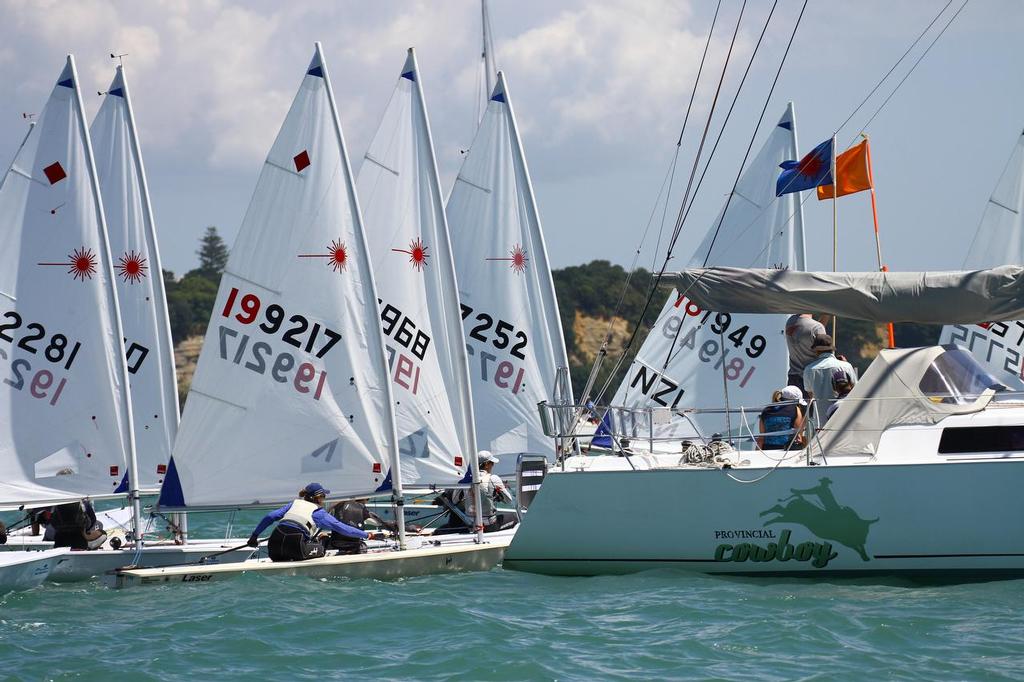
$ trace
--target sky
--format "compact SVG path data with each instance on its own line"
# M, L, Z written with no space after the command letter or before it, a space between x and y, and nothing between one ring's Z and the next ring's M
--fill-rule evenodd
M24 115L40 110L69 52L76 55L88 116L95 114L117 64L108 54L124 52L165 267L180 275L196 266L197 239L207 225L216 225L230 245L245 213L258 173L319 40L324 48L354 169L358 169L411 45L416 48L445 192L449 190L475 129L480 100L480 5L476 0L299 3L157 0L150 2L0 0L0 161L8 164L26 130ZM724 0L667 205L655 203L671 162L716 3L708 0L490 0L493 40L519 122L553 268L605 259L628 267L641 248L640 262L650 268L663 212L670 231L741 5L740 0ZM871 140L884 261L894 270L953 269L960 267L987 200L1024 125L1024 5L1014 0L972 0L866 130ZM943 6L947 0L826 2L810 1L758 135L755 150L790 100L794 102L801 152L830 137ZM701 240L731 188L803 0L780 0L681 237L683 245ZM839 269L854 271L876 269L870 204L866 194L839 199ZM711 129L715 136L773 2L748 0ZM832 269L832 204L811 198L804 204L809 269ZM944 18L838 135L841 148L851 142L941 26ZM643 245L640 239L652 213L657 217ZM944 17L951 16L963 0L954 0Z

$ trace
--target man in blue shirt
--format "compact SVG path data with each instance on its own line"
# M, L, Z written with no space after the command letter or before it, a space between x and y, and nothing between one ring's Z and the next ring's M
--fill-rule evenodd
M819 334L815 338L811 348L817 355L817 359L806 366L803 372L804 386L805 390L813 392L819 424L824 421L829 409L835 401L836 396L832 383L833 371L837 369L845 370L850 379L850 387L856 384L856 374L851 363L836 358L832 337L827 334Z
M307 485L299 494L299 498L288 504L267 514L251 534L248 545L258 547L259 535L274 522L279 522L268 540L268 552L272 561L300 561L324 556L326 552L325 545L316 539L317 529L335 531L345 536L363 540L371 538L371 534L337 520L322 508L329 491L316 482Z

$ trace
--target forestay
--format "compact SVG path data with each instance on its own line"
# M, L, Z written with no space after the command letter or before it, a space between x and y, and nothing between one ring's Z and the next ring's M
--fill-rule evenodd
M372 262L377 273L386 273L376 281L394 396L403 484L453 484L462 480L474 454L473 423L457 285L431 135L414 52L411 48L383 118L364 158L357 184Z
M987 204L976 234L963 266L971 269L992 267L1007 263L1024 264L1024 146L1024 133L1018 139L1011 156ZM1007 386L1019 390L1024 390L1024 320L1014 320L1002 322L944 326L939 343L955 343L969 349L980 363Z
M109 252L73 60L71 56L0 186L0 374L0 502L35 504L113 493L124 477L131 445L123 352Z
M505 77L501 72L476 135L458 175L447 204L469 360L478 444L498 455L508 455L499 465L500 472L512 471L515 456L521 453L552 453L551 441L544 436L536 406L539 401L553 401L556 369L568 366L558 309L540 221Z
M135 128L130 96L122 67L118 66L117 71L90 129L107 223L125 340L139 468L138 477L140 488L157 490L165 473L177 429L179 414L174 359L161 266L143 162Z
M611 423L613 432L638 438L674 438L695 436L697 429L705 435L743 427L739 420L728 421L720 414L697 414L684 418L670 416L669 409L720 408L726 401L733 407L762 405L769 402L773 391L785 383L788 353L784 334L786 315L735 314L728 308L707 311L673 290L610 404L619 407L656 409L653 422L629 410L612 410L603 430ZM688 260L693 267L711 264L803 270L805 265L802 212L798 192L775 198L775 184L782 161L798 158L794 113L792 102L740 179L728 201Z
M337 496L363 496L388 485L386 462L395 455L394 419L376 295L350 169L319 46L264 165L224 273L159 503L166 507L277 503L291 500L309 480L319 480Z

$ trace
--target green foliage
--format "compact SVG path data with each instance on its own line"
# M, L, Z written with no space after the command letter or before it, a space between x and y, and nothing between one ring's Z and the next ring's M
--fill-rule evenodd
M178 344L189 336L204 335L212 312L219 286L221 276L227 260L227 250L215 227L210 226L200 240L200 248L197 252L200 257L200 267L189 272L179 280L175 280L174 273L166 270L163 272L173 344Z
M204 234L200 239L200 247L196 252L199 257L200 264L198 270L211 280L215 279L218 281L226 266L228 258L228 248L225 242L219 235L215 226L208 226Z

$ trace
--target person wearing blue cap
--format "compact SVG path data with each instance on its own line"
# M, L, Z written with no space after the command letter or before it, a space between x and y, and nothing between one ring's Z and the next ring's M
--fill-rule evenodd
M272 561L300 561L324 556L327 548L316 537L318 529L333 531L345 536L362 540L371 538L372 534L346 524L331 516L322 506L330 491L314 481L299 492L299 497L291 503L269 513L264 517L250 536L248 544L253 547L258 546L260 534L273 523L278 522L268 541L268 552Z

